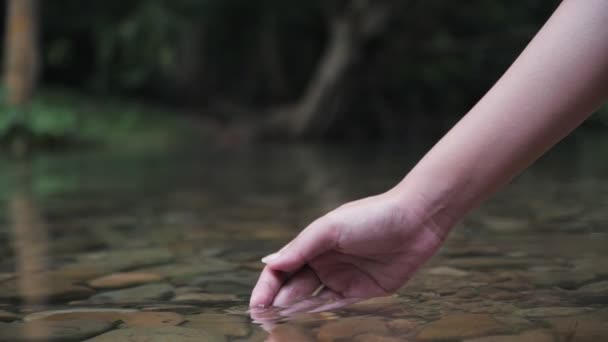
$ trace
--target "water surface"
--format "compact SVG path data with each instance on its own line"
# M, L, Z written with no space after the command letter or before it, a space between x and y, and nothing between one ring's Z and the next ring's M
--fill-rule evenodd
M608 340L608 143L602 138L571 138L467 219L451 235L441 252L395 296L376 299L325 312L285 315L275 311L266 312L256 322L249 316L247 302L262 265L258 259L283 245L311 220L347 201L383 191L397 182L427 147L266 146L238 149L206 148L174 151L97 151L39 154L28 161L0 160L0 323L0 341L30 340L157 341L596 341Z

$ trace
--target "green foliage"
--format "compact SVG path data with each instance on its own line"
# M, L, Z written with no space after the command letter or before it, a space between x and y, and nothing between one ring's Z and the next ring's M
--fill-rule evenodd
M108 98L100 99L64 90L42 90L27 110L19 110L0 103L0 142L8 142L18 134L34 144L61 144L69 142L109 145L136 145L161 146L183 142L193 138L195 132L178 116L171 112L125 100Z

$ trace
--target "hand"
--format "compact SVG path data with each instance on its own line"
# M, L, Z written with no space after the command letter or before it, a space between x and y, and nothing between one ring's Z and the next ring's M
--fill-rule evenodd
M278 252L263 259L266 265L253 291L250 303L251 307L287 306L314 294L321 299L337 300L360 299L387 295L396 291L412 276L414 272L438 250L449 228L439 226L432 220L415 212L415 201L405 200L391 192L346 204L313 222L293 240Z

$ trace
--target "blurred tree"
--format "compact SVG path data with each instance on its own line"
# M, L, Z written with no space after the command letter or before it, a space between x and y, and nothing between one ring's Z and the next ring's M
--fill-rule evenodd
M334 121L344 89L343 83L353 64L361 58L365 44L383 33L397 4L404 1L376 0L353 0L347 1L337 0L324 3L329 37L328 42L310 81L303 94L295 104L282 109L271 119L271 126L277 126L284 129L287 137L296 138L318 136L324 136L328 128Z
M15 154L22 155L27 151L27 141L25 129L25 116L27 108L32 99L38 78L40 62L38 40L38 0L7 0L4 56L4 74L6 93L5 101L11 112L9 135L11 136L12 149Z
M7 12L5 35L5 67L4 74L7 94L6 95L6 101L9 105L22 108L30 102L37 82L39 71L38 20L38 0L9 0L7 3Z

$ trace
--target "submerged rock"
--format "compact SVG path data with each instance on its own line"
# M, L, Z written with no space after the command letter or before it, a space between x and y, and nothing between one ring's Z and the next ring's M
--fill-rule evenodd
M116 273L94 279L88 282L88 285L94 288L103 289L112 289L129 287L139 285L161 281L163 277L155 273L143 272L127 272L123 273Z
M581 287L576 291L580 291L590 293L604 294L608 294L608 280L604 281L595 282Z
M463 339L511 332L509 327L498 321L489 315L483 314L456 314L444 317L437 321L431 322L424 327L417 336L417 339L422 341L447 340L459 340Z
M85 254L78 256L75 263L65 267L65 269L72 270L94 270L100 272L115 272L168 263L174 260L173 254L168 250L164 248L147 248L145 249L113 250L95 253Z
M329 322L320 327L318 333L317 337L319 341L326 342L344 339L348 340L357 335L366 333L371 334L385 335L389 333L389 330L385 321L379 318L367 317L348 317Z
M174 301L200 302L219 301L240 301L239 297L234 294L209 293L185 293L176 296L173 300Z
M112 323L121 322L130 327L176 326L185 321L184 317L176 313L168 312L142 312L131 309L75 308L77 309L72 309L48 311L31 314L24 318L25 321L68 321L82 319L96 321L103 321Z
M245 317L232 315L209 313L201 313L201 314L189 316L186 317L187 322L182 326L195 329L200 329L220 335L240 337L247 336L250 332L249 323Z
M128 303L156 300L168 299L174 294L174 288L170 284L162 283L156 284L149 284L121 290L111 291L98 294L90 298L90 301L94 302L109 303Z
M465 340L465 342L555 342L553 335L551 331L545 330L532 330L516 335L506 335L490 336L472 339Z
M564 341L583 342L593 342L604 341L608 335L608 309L603 309L592 313L567 317L557 317L545 319L545 321L551 325L553 329Z
M0 322L11 322L17 320L21 318L20 316L12 312L7 311L3 310L0 309Z
M73 320L75 321L53 322L45 322L7 323L0 323L0 342L15 342L26 341L31 342L40 341L49 342L56 341L60 342L81 341L103 333L115 327L115 323L101 321Z
M94 294L93 290L87 287L73 284L70 280L58 278L39 276L45 281L44 285L28 289L28 293L23 291L19 288L19 279L13 279L0 283L0 300L26 300L40 302L55 302L65 300L70 300L86 298Z
M470 273L466 271L458 269L453 267L444 266L440 266L438 267L432 268L427 271L428 274L435 275L443 276L460 277L464 277L469 275Z
M589 311L589 309L584 307L541 307L539 308L521 309L514 312L514 315L522 317L534 318L541 317L546 317L567 316L581 314Z
M112 331L88 340L88 342L113 342L117 341L132 342L222 342L227 340L222 336L214 335L208 332L201 330L192 329L181 327L158 327L156 328L136 328L120 329Z

